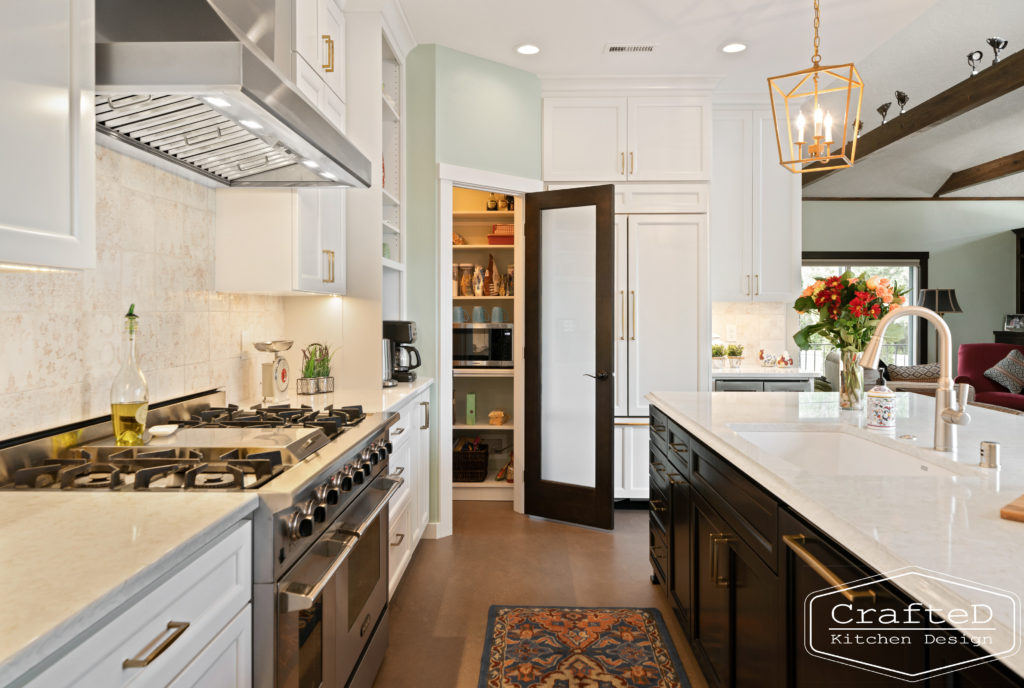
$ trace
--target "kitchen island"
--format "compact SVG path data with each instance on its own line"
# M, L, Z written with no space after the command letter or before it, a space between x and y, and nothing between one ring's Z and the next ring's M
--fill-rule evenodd
M781 685L805 659L803 645L785 650L802 640L801 597L792 611L794 583L786 578L800 555L830 545L850 567L838 570L845 582L909 567L939 572L940 577L904 576L886 584L893 594L939 611L968 607L982 598L973 588L940 579L961 579L1010 592L1017 605L996 608L991 633L995 646L1021 648L1019 597L1024 593L1023 524L999 519L1000 508L1024 493L1024 418L971 407L972 423L960 427L956 453L947 454L931 451L935 399L913 394L898 395L896 432L884 434L864 429L862 414L839 411L837 394L656 393L647 396L652 406L652 566L674 599L712 685L743 684L743 634L759 644L762 672L780 672L776 683L761 675L761 685ZM1024 674L1024 656L1014 650L1002 655L997 677L1007 683L970 682L955 685L1016 685ZM999 440L1003 468L991 470L977 466L980 441ZM936 635L959 638L948 627L966 628L964 620L936 614ZM760 607L738 614L745 592L755 590ZM836 664L842 671L859 672L865 685L883 685L882 677ZM732 629L709 628L706 623L731 617ZM653 505L657 480L668 506ZM820 575L813 580L819 590L829 586ZM941 653L915 660L935 664ZM785 625L772 628L776 615L785 618ZM819 671L834 663L819 660L814 670ZM914 665L907 673L931 669ZM705 583L710 570L715 585ZM750 628L753 617L762 628Z

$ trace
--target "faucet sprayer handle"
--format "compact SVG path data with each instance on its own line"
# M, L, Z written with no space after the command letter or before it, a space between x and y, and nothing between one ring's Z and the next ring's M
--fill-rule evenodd
M971 388L970 384L962 383L957 386L957 408L946 408L941 411L941 417L947 423L954 425L968 425L972 417L966 412L966 407Z
M969 383L961 383L957 385L957 395L958 409L965 412L972 387Z

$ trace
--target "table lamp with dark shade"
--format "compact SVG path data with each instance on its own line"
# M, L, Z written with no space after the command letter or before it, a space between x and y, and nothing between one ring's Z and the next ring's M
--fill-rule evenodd
M955 289L921 289L919 295L919 304L940 314L955 313L963 313L956 296Z
M919 295L919 305L932 310L942 315L950 313L963 313L956 296L955 289L921 289ZM936 330L935 352L938 352L939 346L938 331ZM954 358L956 354L954 351Z

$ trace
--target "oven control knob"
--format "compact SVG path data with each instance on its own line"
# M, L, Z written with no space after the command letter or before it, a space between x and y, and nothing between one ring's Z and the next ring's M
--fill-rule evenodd
M388 455L389 455L393 453L393 443L389 440L383 442L383 446L384 446Z
M352 479L354 484L358 485L364 483L364 474L361 466L357 464L354 464L347 467L352 471Z
M304 510L307 516L311 516L316 523L323 523L326 519L326 504L314 498L307 501Z
M329 505L336 505L339 503L340 489L340 477L336 475L331 477L328 481L318 489L320 500Z
M353 487L353 469L351 465L345 465L340 472L335 475L334 479L337 483L337 485L342 492L350 491Z
M294 540L312 535L313 529L313 520L299 509L290 516L287 526L288 533L291 539Z

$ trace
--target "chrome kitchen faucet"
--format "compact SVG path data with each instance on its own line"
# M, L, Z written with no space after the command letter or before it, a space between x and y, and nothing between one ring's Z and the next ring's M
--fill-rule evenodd
M953 380L951 374L952 365L951 334L947 324L937 312L920 306L907 306L889 312L880 321L859 362L863 368L874 368L878 366L880 347L887 327L899 317L917 315L932 323L936 327L939 343L938 353L940 372L935 398L936 402L934 425L934 450L948 452L955 452L957 436L955 425L967 425L970 421L970 416L966 411L966 405L971 385L960 384L955 405L953 405Z

